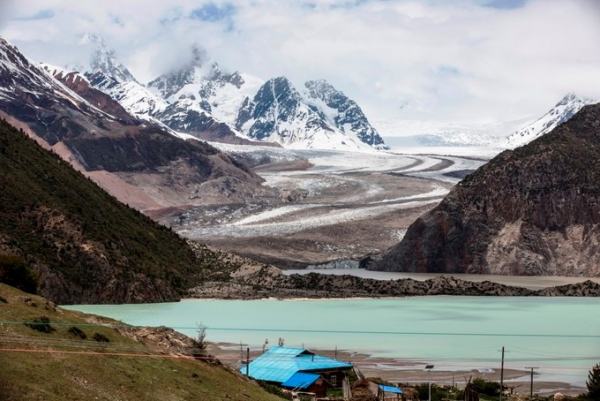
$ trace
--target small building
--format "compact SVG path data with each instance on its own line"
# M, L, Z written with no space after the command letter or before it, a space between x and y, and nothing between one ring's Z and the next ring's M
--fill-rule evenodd
M397 401L401 400L403 393L402 389L396 386L385 385L379 383L377 391L377 400L385 401L388 400L393 400Z
M315 354L303 348L297 348L280 346L270 348L257 358L250 362L249 366L242 366L239 371L256 380L278 385L289 390L315 393L319 396L324 396L329 388L341 388L349 370L352 369L352 364L324 356Z

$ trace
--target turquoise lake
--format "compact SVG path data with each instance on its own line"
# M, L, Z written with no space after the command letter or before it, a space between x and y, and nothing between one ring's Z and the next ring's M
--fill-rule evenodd
M318 349L341 349L368 353L375 356L401 358L419 363L430 362L440 369L495 368L499 367L500 347L506 346L506 367L520 369L526 366L540 366L544 379L565 381L582 386L590 366L600 361L600 299L591 298L491 297L412 297L387 299L309 300L263 300L245 301L223 300L185 300L175 303L112 305L79 305L66 308L115 318L129 324L151 326L166 325L186 334L194 335L196 325L207 326L207 340L215 342L245 343L259 348L268 337L270 344L276 344L279 337L284 338L287 345L295 345Z

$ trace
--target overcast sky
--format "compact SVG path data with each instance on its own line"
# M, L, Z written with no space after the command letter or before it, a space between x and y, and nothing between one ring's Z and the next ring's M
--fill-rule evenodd
M180 0L0 0L0 34L18 46L32 59L57 64L86 64L90 50L79 42L88 31L100 34L138 78L145 82L186 59L193 43L204 47L210 56L230 70L240 70L265 79L284 74L299 86L307 79L325 78L359 102L372 121L385 131L390 127L406 131L414 120L435 124L464 124L473 125L526 119L540 115L568 92L600 98L600 1L590 0L248 0L223 1ZM383 132L387 134L406 134L411 132Z

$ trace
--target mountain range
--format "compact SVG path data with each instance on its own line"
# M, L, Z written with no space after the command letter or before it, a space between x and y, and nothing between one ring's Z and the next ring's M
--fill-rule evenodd
M248 74L237 72L226 72L218 63L210 61L206 53L196 47L192 47L190 61L159 76L145 85L136 80L128 68L118 61L114 52L101 39L95 38L96 47L89 66L79 73L89 81L91 86L107 94L117 101L129 112L139 118L160 123L177 132L188 134L203 140L248 145L277 145L297 149L318 149L361 150L388 149L381 137L371 124L358 104L326 81L308 81L300 91L286 77L278 77L264 81Z
M116 79L130 76L120 65L97 61L103 68L110 65L114 80L95 72L86 76L52 67L35 65L22 55L17 48L0 38L0 115L21 128L46 148L55 152L120 200L141 210L146 210L185 205L244 201L270 189L262 187L263 180L246 166L202 141L187 141L162 123L151 119L139 119L106 93L95 88L92 82L106 90L124 88ZM129 87L136 85L136 81L129 81Z

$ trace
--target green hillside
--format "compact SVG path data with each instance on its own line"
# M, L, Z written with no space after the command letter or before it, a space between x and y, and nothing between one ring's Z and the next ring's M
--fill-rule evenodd
M95 325L96 317L56 308L41 297L30 295L0 283L0 397L0 401L28 401L33 400L56 401L86 400L157 401L201 400L206 401L275 401L280 399L265 392L261 387L220 365L196 360L159 357L156 349L121 335L113 328ZM35 320L45 316L49 321L49 332L34 329L22 323ZM127 353L139 356L107 355L116 353L121 354ZM165 351L163 356L170 356ZM80 337L82 332L86 339Z
M21 132L0 119L0 230L0 281L16 284L28 275L32 276L38 293L58 303L95 303L160 301L178 298L188 287L197 282L199 274L207 267L215 268L210 252L204 252L206 258L198 259L185 241L169 229L154 222L134 209L122 204L57 156L43 149Z

